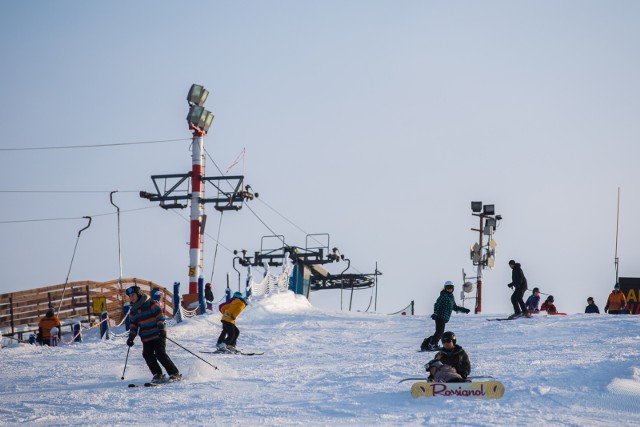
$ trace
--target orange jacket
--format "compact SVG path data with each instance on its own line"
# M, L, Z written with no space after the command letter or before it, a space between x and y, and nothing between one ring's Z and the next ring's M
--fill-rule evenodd
M222 306L221 309L222 316L221 321L228 322L234 324L236 319L246 306L246 304L243 299L239 298L233 298L229 303Z
M626 306L626 299L623 293L619 291L618 292L612 291L608 298L607 303L605 307L606 310L615 310L624 309Z
M50 332L53 327L57 327L60 333L61 323L59 317L55 315L51 317L45 317L41 318L38 325L41 332L41 339L44 341L48 341L50 338Z

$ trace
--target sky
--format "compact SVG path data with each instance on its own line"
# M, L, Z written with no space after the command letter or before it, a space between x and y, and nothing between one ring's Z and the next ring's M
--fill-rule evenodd
M121 336L100 342L97 328L83 331L83 342L46 348L2 339L0 362L4 368L0 381L0 425L47 425L85 426L89 420L96 425L178 425L186 419L196 425L327 426L486 426L543 425L566 426L636 426L639 412L637 403L640 396L640 343L637 332L637 316L588 315L581 313L564 316L536 315L532 318L503 322L487 322L489 314L473 316L454 314L446 328L455 332L458 344L469 354L472 377L489 376L502 383L506 391L499 401L459 397L412 398L410 391L413 381L398 382L404 378L425 378L424 366L436 353L416 351L425 334L433 333L433 321L426 315L407 316L320 310L301 297L289 292L252 301L235 323L241 331L237 344L239 349L265 352L259 356L218 355L201 353L212 349L220 330L219 312L189 318L168 328L167 353L183 375L183 381L154 388L128 388L128 384L142 384L152 377L141 355L142 347L137 337L127 357L123 326L111 329ZM67 333L62 341L72 341Z
M496 268L484 272L483 313L511 312L508 259L520 261L530 286L554 296L559 311L582 312L590 295L602 306L615 281L614 259L618 253L620 277L640 277L637 212L640 207L636 175L640 61L638 57L640 5L632 1L484 1L437 2L433 1L267 2L169 2L103 3L34 1L27 3L3 2L0 7L0 195L3 199L0 217L0 293L83 280L107 281L118 278L118 222L109 192L119 208L123 276L144 278L169 287L174 282L188 283L189 210L165 211L137 194L153 190L151 175L189 172L191 164L186 95L192 83L202 84L211 92L205 106L216 116L205 142L208 176L220 175L213 162L225 173L244 150L245 156L229 173L242 175L260 197L238 211L221 215L209 206L205 245L205 279L213 278L215 296L220 299L229 273L232 286L239 279L232 264L234 250L259 251L263 236L282 234L289 245L305 247L308 234L325 233L351 262L351 273L380 271L376 300L373 289L355 291L351 310L399 311L415 300L416 313L429 314L445 280L452 280L460 291L463 271L475 276L468 249L478 238L469 202L492 203L503 218L496 232ZM327 309L340 308L340 291L320 291L311 294L311 302ZM619 236L616 248L618 187L620 191ZM339 274L347 265L338 262L327 269ZM109 145L95 148L51 149L79 145ZM92 216L92 226L78 235L87 222L82 216Z

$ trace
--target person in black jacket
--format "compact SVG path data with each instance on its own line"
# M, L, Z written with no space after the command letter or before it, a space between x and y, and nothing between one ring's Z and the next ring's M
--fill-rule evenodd
M588 297L587 302L588 304L586 308L585 309L585 313L595 313L600 314L599 308L598 307L595 303L593 297Z
M457 345L457 341L455 333L448 331L442 335L443 350L439 351L434 358L444 364L453 367L463 380L466 380L470 373L471 367L469 358L465 350L459 345Z
M212 291L212 287L211 283L206 283L205 288L205 300L206 306L208 310L213 311L213 307L214 297Z
M513 288L513 293L511 297L511 301L514 309L514 314L508 317L511 319L523 316L528 317L532 317L528 313L526 305L523 298L524 294L528 288L527 285L527 280L523 272L520 264L513 260L509 260L509 265L512 270L512 282L508 284L508 288Z

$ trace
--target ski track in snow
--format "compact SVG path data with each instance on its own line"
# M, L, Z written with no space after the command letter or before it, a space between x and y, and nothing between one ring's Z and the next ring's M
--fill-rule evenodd
M493 375L507 387L501 400L467 400L459 398L412 398L409 392L411 382L397 384L401 378L424 375L423 366L433 354L416 352L423 338L432 334L435 323L427 316L392 316L380 314L323 312L312 307L305 299L288 293L253 302L236 322L241 331L237 347L249 351L266 351L265 356L205 355L197 352L212 348L220 331L219 315L210 313L169 327L169 337L218 367L217 371L169 341L167 351L185 377L184 381L155 388L127 388L128 383L144 383L152 377L141 356L142 346L138 339L130 354L124 381L120 380L127 350L123 337L101 342L93 330L84 334L84 343L54 348L18 344L4 340L0 358L3 373L0 377L0 425L131 425L174 425L181 423L220 425L403 425L512 426L517 424L578 426L637 425L640 414L640 341L637 336L640 316L572 315L560 317L542 316L505 322L485 322L496 315L454 315L445 329L454 331L471 358L473 375Z

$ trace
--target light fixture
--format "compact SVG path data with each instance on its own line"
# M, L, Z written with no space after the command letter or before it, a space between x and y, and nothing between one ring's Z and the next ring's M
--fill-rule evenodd
M482 208L482 202L480 201L473 201L472 200L471 205L472 212L477 213L481 212Z
M209 93L202 85L192 84L188 94L187 100L190 106L203 106L207 98Z
M189 111L187 118L187 120L191 127L200 129L206 133L209 129L215 114L205 109L201 106L192 106Z
M484 205L483 215L494 215L495 213L495 205Z

